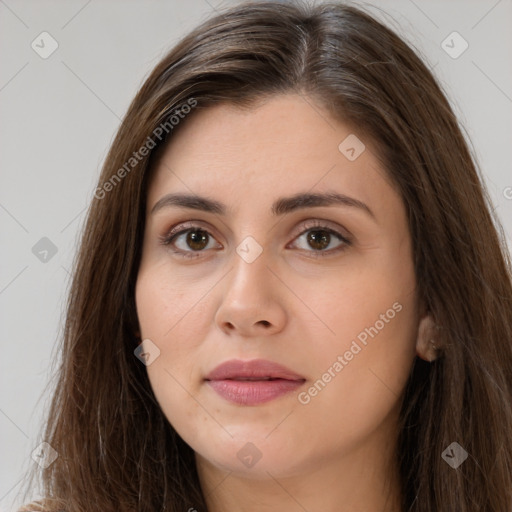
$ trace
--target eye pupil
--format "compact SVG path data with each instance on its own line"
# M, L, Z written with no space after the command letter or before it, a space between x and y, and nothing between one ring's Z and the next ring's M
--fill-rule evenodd
M208 232L201 230L190 231L187 235L187 243L190 248L196 250L200 250L207 246L208 242Z
M318 230L314 231L310 231L308 235L308 242L313 248L321 250L329 246L330 240L330 235L327 231ZM321 235L317 235L320 233Z

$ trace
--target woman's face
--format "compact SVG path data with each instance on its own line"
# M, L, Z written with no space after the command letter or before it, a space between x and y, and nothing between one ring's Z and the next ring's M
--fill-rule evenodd
M145 351L148 375L159 404L172 426L197 454L198 461L220 469L261 478L302 474L336 461L375 456L396 439L399 402L415 356L419 319L411 245L404 206L376 159L369 141L350 127L335 120L312 101L296 95L275 96L250 112L225 104L195 112L176 133L158 161L148 191L146 227L136 291L138 318ZM234 362L216 371L219 364Z

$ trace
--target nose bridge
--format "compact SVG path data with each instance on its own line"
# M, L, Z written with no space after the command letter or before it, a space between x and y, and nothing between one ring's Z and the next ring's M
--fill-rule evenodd
M232 269L228 293L234 294L250 292L253 301L269 292L272 285L270 278L271 274L267 267L269 263L269 252L252 237L248 236L237 246L232 263Z
M216 316L216 322L223 329L236 330L245 335L260 333L262 326L269 333L282 329L286 316L279 292L276 287L280 286L279 281L275 279L268 267L270 263L270 252L265 249L251 237L246 237L237 247L234 254L229 277L226 282L224 292Z

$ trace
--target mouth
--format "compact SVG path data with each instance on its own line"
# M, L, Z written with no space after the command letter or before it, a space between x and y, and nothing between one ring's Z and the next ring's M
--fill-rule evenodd
M289 393L301 387L306 379L300 375L285 367L271 361L259 359L250 361L230 360L220 365L207 375L205 381L216 393L229 402L241 405L256 405L271 401Z
M227 378L222 380L246 381L264 381L283 380L288 380L290 379L285 379L278 377L236 377L232 378Z

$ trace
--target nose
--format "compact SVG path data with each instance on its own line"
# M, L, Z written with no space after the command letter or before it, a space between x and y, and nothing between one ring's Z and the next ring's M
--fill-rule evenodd
M286 290L283 284L269 267L264 251L255 261L248 263L235 252L233 266L226 277L223 290L223 297L215 316L215 324L228 335L237 334L244 337L258 337L267 336L278 333L284 328L287 318L286 310L283 303L284 294Z

